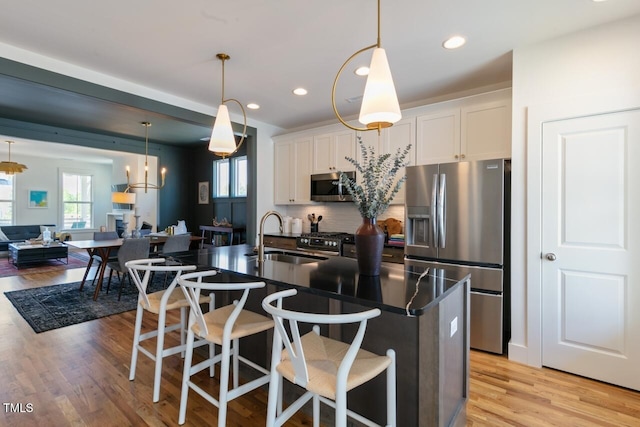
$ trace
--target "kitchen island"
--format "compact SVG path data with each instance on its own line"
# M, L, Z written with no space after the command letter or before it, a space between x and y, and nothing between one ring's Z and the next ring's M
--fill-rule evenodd
M294 287L299 290L294 309L320 313L343 313L360 311L373 307L380 308L382 315L370 320L362 347L382 355L389 348L394 348L397 358L397 426L463 426L466 420L465 405L468 397L469 375L469 276L455 277L445 270L433 269L426 273L423 269L384 262L379 278L359 276L356 260L344 257L328 256L323 259L307 259L301 264L269 260L259 263L249 244L225 247L210 248L176 254L172 257L185 263L198 265L199 269L215 269L222 273L215 277L223 281L264 280L268 287L252 293L247 308L261 311L260 301L267 294L281 289ZM349 407L383 425L385 418L385 378L381 376L349 393ZM266 366L270 352L270 337L256 337L258 342L242 343L241 350L245 355L249 352L253 360ZM349 339L355 332L353 325L333 326L322 329L322 333L337 339ZM273 250L265 248L267 254Z

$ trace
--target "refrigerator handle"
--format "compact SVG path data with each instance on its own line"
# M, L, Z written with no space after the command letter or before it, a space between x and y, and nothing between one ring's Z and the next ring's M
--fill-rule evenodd
M438 218L437 213L438 181L438 175L434 173L433 178L431 205L431 215L430 224L431 222L433 240L429 240L429 245L438 247L438 224L437 226Z
M438 228L439 226L438 235L438 247L445 248L446 242L446 175L441 173L440 178L440 182L438 198Z

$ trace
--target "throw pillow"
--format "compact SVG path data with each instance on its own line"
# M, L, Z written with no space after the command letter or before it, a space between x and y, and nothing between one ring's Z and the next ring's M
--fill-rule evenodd
M6 241L10 240L1 229L0 227L0 241Z

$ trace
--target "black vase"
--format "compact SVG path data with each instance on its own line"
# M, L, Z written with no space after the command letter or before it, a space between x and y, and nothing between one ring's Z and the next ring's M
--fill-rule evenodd
M379 276L382 259L382 255L384 247L384 241L385 235L383 231L376 223L376 218L363 218L363 223L357 230L355 234L355 239L356 257L358 262L359 274L363 276Z
M381 280L379 275L375 276L370 276L360 275L358 279L356 294L357 297L366 299L378 302L382 302Z

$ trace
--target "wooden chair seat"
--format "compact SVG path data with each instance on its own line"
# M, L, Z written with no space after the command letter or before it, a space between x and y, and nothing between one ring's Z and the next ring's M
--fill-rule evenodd
M306 385L306 389L321 396L334 400L336 399L336 389L338 369L351 345L319 335L314 332L310 332L300 338L307 365L309 379ZM381 356L360 348L347 376L346 391L350 391L372 379L387 369L392 362L391 358L387 356ZM290 382L295 383L296 374L292 363L286 350L282 350L282 362L277 367L277 371Z

